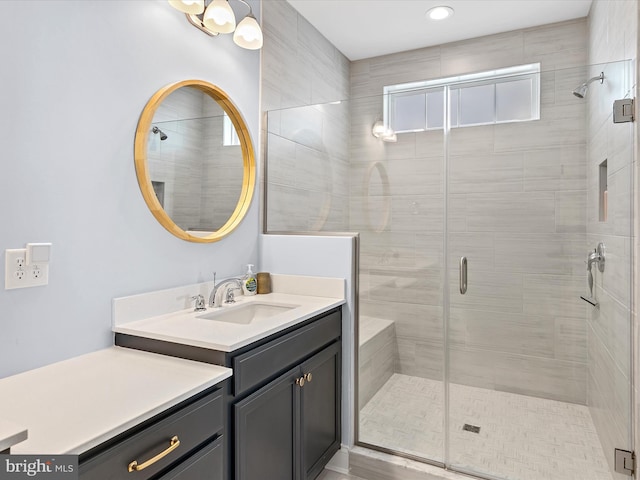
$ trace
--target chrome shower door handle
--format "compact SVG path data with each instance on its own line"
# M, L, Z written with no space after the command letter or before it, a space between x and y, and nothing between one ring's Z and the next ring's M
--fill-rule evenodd
M467 290L467 258L463 256L460 258L459 267L460 272L459 273L459 286L461 294L465 294Z

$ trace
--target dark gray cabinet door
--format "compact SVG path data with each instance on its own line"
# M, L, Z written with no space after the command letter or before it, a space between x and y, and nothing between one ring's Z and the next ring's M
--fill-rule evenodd
M297 412L299 408L299 388L295 383L300 370L297 366L234 406L235 432L235 480L298 480L299 460L296 446L299 442L299 429Z
M322 350L299 366L292 369L234 406L235 432L235 480L310 480L316 478L329 460L339 450L341 427L341 350L340 343L336 342Z
M338 342L321 351L302 365L302 375L312 379L306 381L300 390L301 396L301 437L303 468L303 479L310 480L316 478L330 459L340 449L341 427L341 410L340 406L341 396L341 352L340 343Z

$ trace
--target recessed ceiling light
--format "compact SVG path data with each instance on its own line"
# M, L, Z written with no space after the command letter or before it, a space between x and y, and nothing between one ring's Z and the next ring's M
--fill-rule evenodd
M434 20L442 20L451 17L454 13L453 7L445 6L437 6L428 10L426 13L427 18Z

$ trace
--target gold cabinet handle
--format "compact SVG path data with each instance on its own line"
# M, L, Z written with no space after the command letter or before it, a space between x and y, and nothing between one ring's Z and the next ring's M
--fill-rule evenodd
M306 382L311 382L312 380L312 374L310 373L306 373L301 377L297 378L295 383L300 387L304 386Z
M128 472L140 471L150 466L158 461L179 447L180 443L178 436L171 437L170 445L167 449L148 460L140 464L135 460L131 462L128 466Z

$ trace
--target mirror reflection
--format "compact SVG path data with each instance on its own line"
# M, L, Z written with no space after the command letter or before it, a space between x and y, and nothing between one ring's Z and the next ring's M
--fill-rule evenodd
M155 194L162 208L178 227L193 236L206 236L219 230L231 217L241 197L244 173L242 151L239 137L229 116L211 96L196 87L184 86L170 93L158 107L153 117L148 136L147 153L148 174Z

